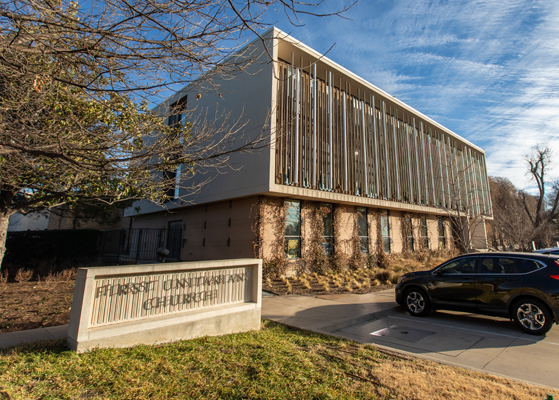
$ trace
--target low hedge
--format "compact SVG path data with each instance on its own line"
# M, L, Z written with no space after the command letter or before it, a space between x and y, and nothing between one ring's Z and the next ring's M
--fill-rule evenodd
M97 245L100 231L88 229L86 230L56 230L36 231L8 232L6 244L6 252L2 264L2 270L8 270L11 280L19 268L31 269L35 271L35 275L46 275L50 272L57 272L64 269L95 263L98 257L97 252Z

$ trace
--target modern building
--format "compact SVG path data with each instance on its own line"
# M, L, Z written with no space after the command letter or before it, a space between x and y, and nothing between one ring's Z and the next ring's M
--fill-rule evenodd
M140 213L128 212L134 219L133 228L169 230L167 237L161 235L161 244L174 249L175 257L181 260L198 260L245 257L259 257L269 260L286 254L290 260L304 257L313 243L319 242L328 255L337 252L356 253L394 252L451 248L456 233L473 237L473 247L485 248L487 243L483 219L492 217L484 151L433 120L283 32L274 28L247 46L244 54L259 56L237 79L214 79L214 86L205 90L202 84L190 85L161 105L159 111L181 104L189 118L202 115L214 116L219 109L245 122L243 141L264 131L271 145L257 152L234 154L230 160L232 168L225 173L216 174L198 193L185 199L178 184L173 197L165 209L147 201L139 202ZM472 222L464 232L451 232L450 216ZM129 247L132 253L145 245L139 241ZM180 120L173 116L167 121L171 124Z

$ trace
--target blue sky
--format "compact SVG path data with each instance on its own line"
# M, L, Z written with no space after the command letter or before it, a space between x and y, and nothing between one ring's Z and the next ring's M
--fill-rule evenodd
M277 21L276 26L320 52L325 52L335 43L328 57L462 136L485 150L489 175L508 177L517 187L530 189L533 185L527 177L523 157L534 144L543 143L553 147L556 161L551 175L559 177L559 2L502 0L492 1L362 0L345 15L352 20L333 17L325 18L304 17L304 27L293 27L281 13L268 15L269 21ZM327 9L351 2L331 0L326 2Z

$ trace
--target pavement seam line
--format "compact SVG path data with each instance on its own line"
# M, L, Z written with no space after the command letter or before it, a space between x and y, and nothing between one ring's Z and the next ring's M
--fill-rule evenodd
M496 358L500 355L507 349L508 349L510 345L515 341L513 340L510 344L503 348L493 357L486 363L484 364L482 368L485 369L486 369L487 365L491 363Z

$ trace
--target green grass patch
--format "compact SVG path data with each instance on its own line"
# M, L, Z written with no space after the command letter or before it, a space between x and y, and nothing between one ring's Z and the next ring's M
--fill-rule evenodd
M77 354L67 349L65 341L53 341L30 344L0 352L0 399L26 399L30 398L53 399L265 399L323 399L390 398L396 394L392 389L376 384L370 374L378 361L387 358L371 347L358 345L344 340L303 331L296 331L270 321L264 321L260 331L216 337L209 337L155 346L140 346L124 349L99 349L83 354Z

